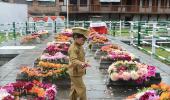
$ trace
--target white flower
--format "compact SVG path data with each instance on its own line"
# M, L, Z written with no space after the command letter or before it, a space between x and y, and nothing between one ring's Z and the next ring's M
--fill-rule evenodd
M129 64L129 61L124 61L124 64Z
M131 77L134 81L135 80L139 78L139 76L137 72L133 70L134 71L131 71L130 75L131 73Z
M136 64L132 61L129 61L128 64Z
M135 59L135 55L131 53L129 53L129 56L133 59Z
M3 98L9 95L11 95L4 89L0 89L0 100L3 100Z
M146 93L144 92L139 92L141 93L137 93L135 97L136 97L137 100L140 100L138 99Z
M47 46L54 45L55 43L55 41L51 41L53 42L49 42L48 41Z
M111 79L111 80L116 81L120 78L119 77L118 73L113 73L110 75Z

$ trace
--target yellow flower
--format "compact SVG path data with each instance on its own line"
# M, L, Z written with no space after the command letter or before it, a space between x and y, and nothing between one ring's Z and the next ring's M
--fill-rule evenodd
M159 89L160 88L159 85L153 84L152 83L151 88L155 89Z
M161 84L161 88L163 91L167 91L169 88L169 86L165 84L163 84L162 86Z
M39 88L38 91L38 93L37 93L39 97L44 97L45 96L45 92L43 88Z
M170 100L170 92L163 92L160 97L160 100Z

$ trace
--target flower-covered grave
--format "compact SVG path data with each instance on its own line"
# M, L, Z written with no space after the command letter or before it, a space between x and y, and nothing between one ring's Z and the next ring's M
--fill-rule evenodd
M57 89L56 91L56 86L48 83L42 83L38 81L34 81L36 80L27 82L23 81L18 81L14 83L10 83L4 86L1 86L0 89L0 100L54 100L56 99Z
M117 61L132 61L130 60L135 61L139 61L139 59L134 56L136 55L133 55L133 54L126 51L117 50L114 50L107 52L107 55L103 56L100 57L100 68L103 69L103 68L106 69L113 63Z
M55 41L66 42L70 42L71 40L72 34L72 30L70 29L65 29L60 32L62 33L57 34L55 37Z
M132 86L148 86L152 84L156 84L160 82L161 80L160 73L158 73L156 72L156 68L155 66L151 66L141 63L134 61L136 62L130 61L118 61L109 66L108 70L110 81L109 79L109 84L107 85L117 85L121 86L125 85Z
M170 100L170 85L166 84L161 82L160 84L154 84L149 87L146 87L142 89L139 89L137 93L135 94L133 94L127 97L125 100Z
M58 52L60 52L65 55L67 55L69 46L70 46L70 42L49 42L47 45L47 46L43 53L49 53L50 55L54 55Z
M101 56L105 56L110 52L116 50L122 50L122 48L116 44L107 44L109 45L102 46L100 49L96 50L95 54L94 58L95 56L95 59L100 59Z
M44 39L48 37L49 36L48 33L49 35L48 31L44 30L43 30L33 33L27 35L22 37L21 40L21 44L33 43L37 44L35 43L41 43L41 39Z
M95 33L91 33L90 35L89 33L89 40L88 38L89 43L89 47L91 50L92 51L96 51L96 50L101 48L101 47L105 45L110 44L109 41L105 35L103 35Z

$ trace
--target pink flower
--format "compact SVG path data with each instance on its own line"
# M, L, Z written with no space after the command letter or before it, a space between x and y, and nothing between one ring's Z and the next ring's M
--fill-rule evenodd
M46 94L45 94L48 99L49 100L55 100L56 94L57 94L56 87L57 86L52 85L52 87L51 87L46 90Z
M128 72L123 72L122 75L123 80L129 80L131 77L130 73Z
M159 98L159 97L154 90L149 90L151 91L147 91L138 99L141 100L158 100Z
M155 71L151 71L153 70L147 72L149 73L147 75L148 77L155 76Z
M137 73L139 76L139 77L143 77L146 73L147 75L147 69L142 68L138 70Z
M119 71L123 71L127 70L127 67L125 66L121 66L116 69Z
M68 57L64 55L60 52L58 52L53 55L49 55L48 53L44 54L39 58L42 60L52 60L59 59L66 58Z
M67 57L60 52L57 52L55 55L56 58L59 59Z
M137 72L140 73L144 74L143 75L148 73L148 70L145 68L139 68Z
M156 71L156 67L154 66L148 66L147 69L150 70Z

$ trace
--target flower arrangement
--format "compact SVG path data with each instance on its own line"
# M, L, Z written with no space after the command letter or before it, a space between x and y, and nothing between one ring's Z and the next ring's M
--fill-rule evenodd
M42 56L41 54L40 60L49 60L62 59L68 59L68 57L60 52L58 52L53 55L48 54L50 53L44 53Z
M100 49L101 51L106 52L110 52L114 50L122 50L122 48L115 44L108 44L110 45L102 46Z
M70 29L65 29L61 31L62 34L66 36L71 37L72 35L72 30Z
M55 37L56 42L57 41L64 42L69 42L71 39L71 37L69 37L63 34L57 34Z
M29 100L33 99L36 100L55 100L57 91L56 90L56 86L51 84L47 84L47 83L45 84L38 81L35 81L35 80L31 82L19 81L18 81L14 83L10 83L2 87L0 87L0 99L3 100L14 100L18 99L27 98ZM31 98L30 96L31 94Z
M126 100L170 100L170 85L168 85L164 83L159 83L161 84L155 84L151 85L151 87L141 89L140 91L139 89L137 93L127 97Z
M154 66L148 66L148 65L136 62L128 61L130 62L126 61L118 61L109 66L108 72L111 80L113 81L122 80L128 81L130 80L134 81L139 84L141 84L146 81L151 77L155 77L156 71L156 67Z
M39 35L35 34L30 34L32 35L23 36L21 40L21 43L26 43L39 38Z
M40 61L38 64L39 67L48 68L61 68L62 66L62 64L57 64L48 62Z
M33 33L29 35L33 36L38 37L41 35L37 33Z
M90 33L89 39L90 41L91 39L92 43L103 43L108 42L108 40L106 36L95 33L91 34Z
M44 34L48 34L48 31L46 30L41 30L36 33L41 35Z
M53 43L50 44L49 42L46 49L44 50L49 53L51 54L49 55L53 55L57 52L67 53L68 51L68 47L69 49L70 44L62 42L63 43L55 43L51 44Z
M92 42L93 43L103 43L108 42L108 41L107 37L101 35L99 36L93 37Z
M14 96L13 96L9 93L8 92L5 88L4 90L1 86L0 91L0 100L14 100ZM12 88L11 88L12 90L14 89Z
M21 67L20 71L22 72L20 73L23 73L27 75L29 77L25 80L32 80L29 78L35 79L33 78L38 79L46 77L50 77L56 75L54 76L59 76L61 74L65 74L67 70L67 67L63 66L63 67L57 69L53 69L45 70L41 68L31 68L26 66L22 66L24 67Z
M131 61L129 60L134 60L135 58L135 56L133 54L129 53L126 51L115 50L113 51L108 52L108 55L105 57L100 58L103 59L110 59L115 61L124 60Z

